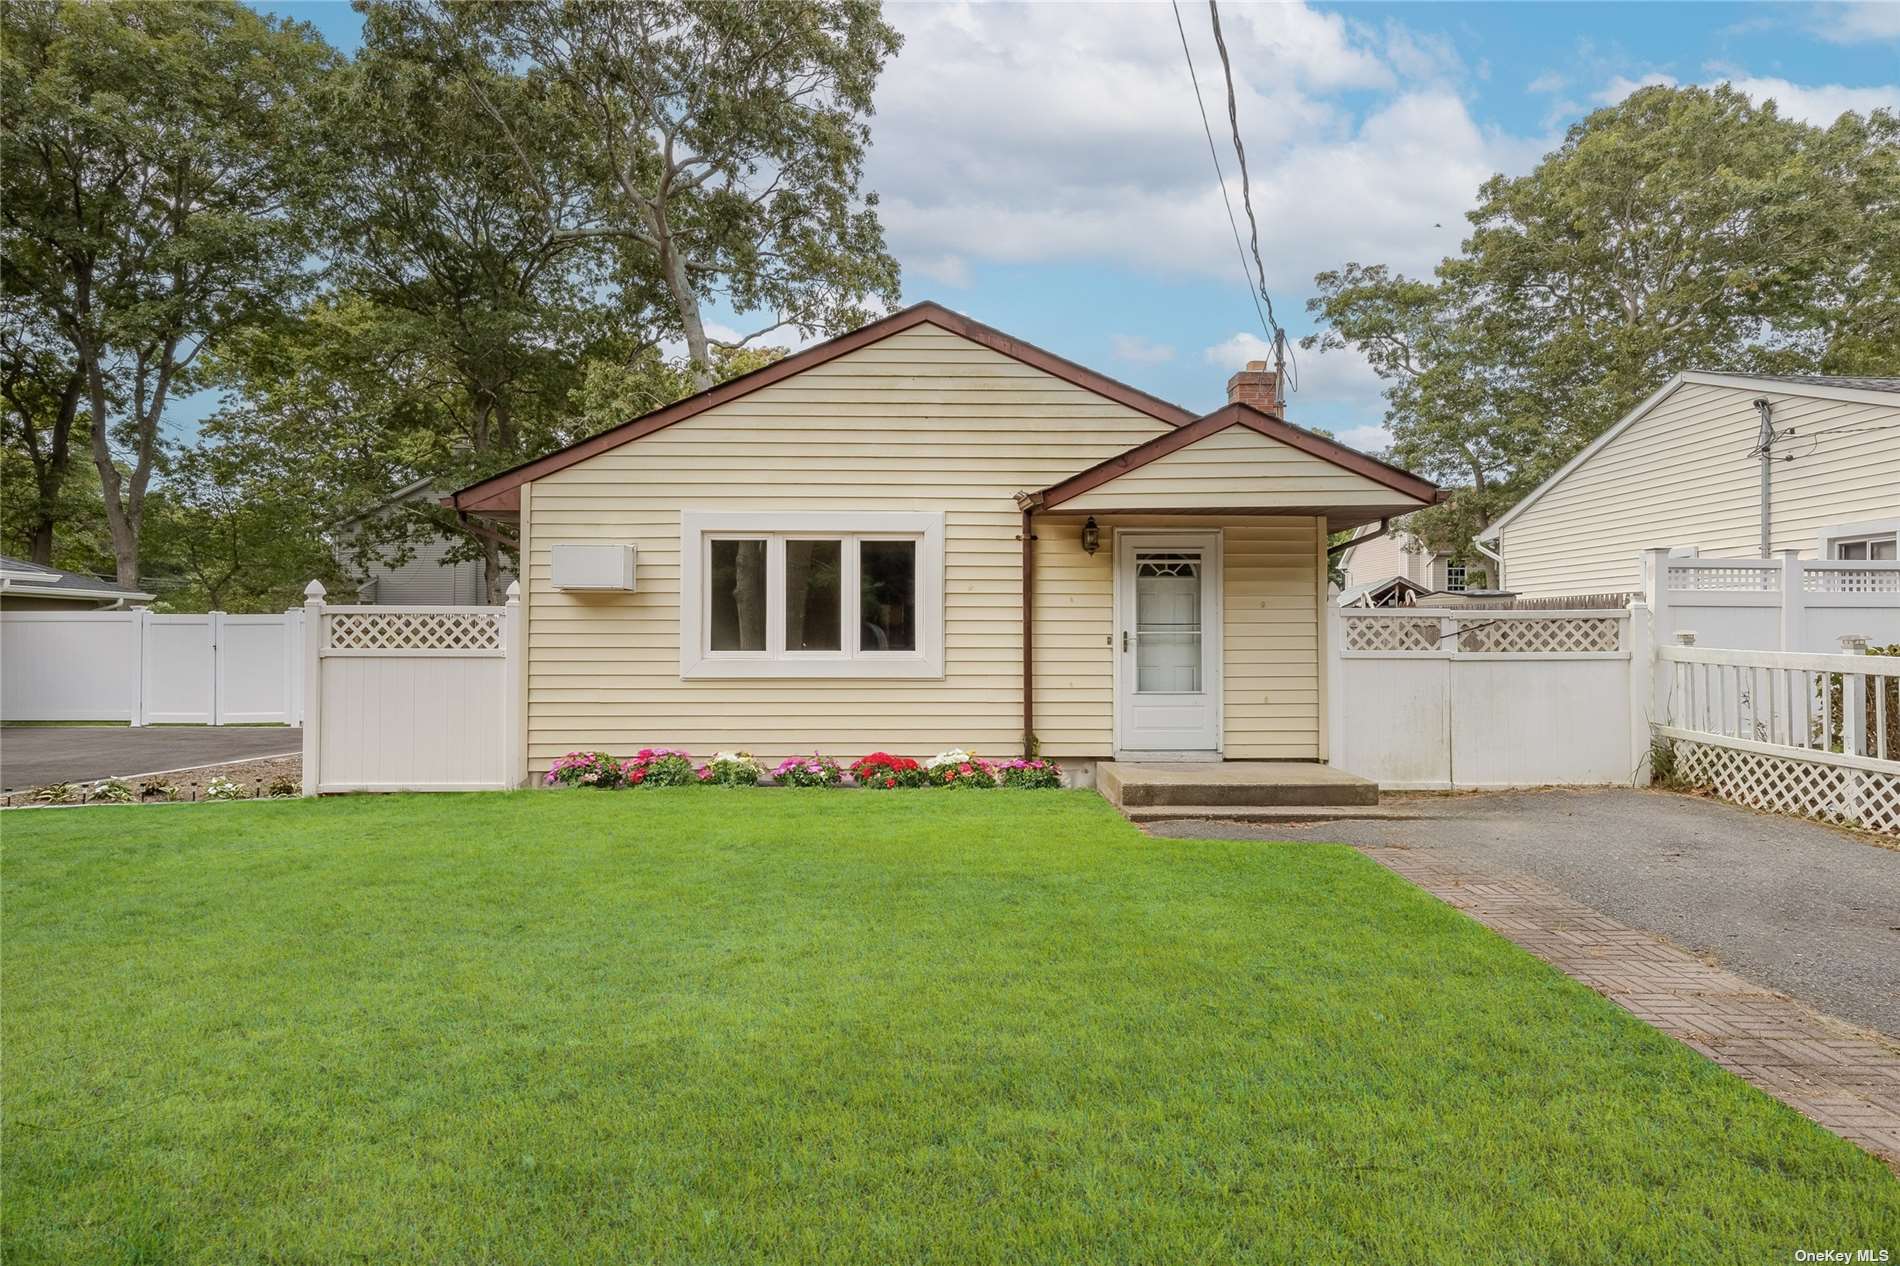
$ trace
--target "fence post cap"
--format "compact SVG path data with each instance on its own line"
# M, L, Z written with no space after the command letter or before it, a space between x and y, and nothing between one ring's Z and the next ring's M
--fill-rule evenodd
M1697 634L1693 631L1679 631L1675 636L1678 644L1684 646L1694 646Z
M1865 655L1870 641L1866 635L1847 634L1841 636L1839 640L1843 653Z
M518 603L522 592L519 579L511 582L506 591L506 598L510 604Z
M314 579L303 589L307 601L320 601L325 595L327 591L320 581Z

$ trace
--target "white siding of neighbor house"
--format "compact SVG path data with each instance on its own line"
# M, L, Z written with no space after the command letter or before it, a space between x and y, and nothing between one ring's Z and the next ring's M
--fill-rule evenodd
M1764 381L1744 386L1684 383L1554 485L1500 531L1505 586L1527 597L1640 589L1640 550L1651 546L1696 546L1705 555L1753 557L1759 553L1759 461L1752 455L1760 422L1752 400L1772 400L1775 427L1796 432L1779 447L1794 459L1773 464L1773 548L1815 556L1816 530L1831 524L1900 516L1900 397L1887 404L1795 394ZM1826 428L1883 427L1844 434L1813 435Z
M1406 548L1415 540L1408 534L1398 530L1384 536L1368 540L1347 550L1345 562L1346 587L1389 580L1396 576L1436 589L1442 587L1446 557Z
M622 754L649 743L682 746L698 755L741 746L767 758L815 748L847 760L877 748L923 756L958 744L999 756L1021 751L1021 517L1012 495L1045 487L1168 430L1166 424L935 326L920 325L538 479L524 489L528 647L527 747L535 771L569 749L596 748ZM782 679L681 680L679 659L680 513L684 511L942 511L945 516L945 677L941 680ZM1225 597L1227 754L1316 758L1324 749L1319 729L1320 522L1307 515L1244 520L1202 516L1193 527L1225 526L1228 585ZM1105 757L1112 748L1112 551L1109 520L1097 555L1081 552L1079 520L1037 518L1036 727L1046 754ZM553 590L549 580L550 547L560 541L619 541L639 546L637 592L586 594Z
M1363 476L1246 427L1234 425L1133 470L1063 503L1065 512L1249 507L1302 508L1321 506L1393 507L1396 513L1418 508L1419 502Z
M447 539L433 538L418 544L408 561L398 566L375 563L366 568L366 579L375 583L366 600L377 605L481 605L488 601L482 582L482 568L479 560L447 561L451 546ZM512 578L504 576L504 587Z

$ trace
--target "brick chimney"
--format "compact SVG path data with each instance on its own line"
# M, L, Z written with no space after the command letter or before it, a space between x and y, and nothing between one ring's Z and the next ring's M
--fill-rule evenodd
M1232 375L1227 384L1227 397L1231 403L1243 403L1277 415L1282 410L1277 391L1277 374L1266 361L1249 361L1243 370Z

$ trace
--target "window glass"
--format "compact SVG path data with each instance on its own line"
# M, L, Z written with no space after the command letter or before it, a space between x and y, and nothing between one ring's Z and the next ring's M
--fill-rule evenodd
M1896 547L1897 543L1895 538L1888 538L1883 540L1877 540L1870 543L1870 559L1877 561L1896 561Z
M1452 564L1447 566L1447 574L1446 587L1447 591L1464 591L1467 586L1467 568L1461 564Z
M1137 553L1135 573L1136 690L1141 693L1195 693L1201 691L1203 643L1201 619L1201 558L1197 553Z
M1868 556L1868 543L1864 541L1846 541L1837 543L1835 551L1835 556L1837 560L1848 561L1865 560Z
M912 541L860 541L860 651L916 651L916 543Z
M710 649L714 651L763 651L766 647L766 542L762 539L748 540L716 539L710 542Z
M836 651L841 649L842 547L841 540L789 540L785 542L785 650L790 651Z

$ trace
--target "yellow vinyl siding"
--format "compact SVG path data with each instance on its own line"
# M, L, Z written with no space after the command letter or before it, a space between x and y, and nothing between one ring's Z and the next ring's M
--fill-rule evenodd
M1794 459L1773 464L1773 547L1814 556L1816 530L1828 524L1900 516L1900 401L1890 405L1786 393L1766 383L1743 387L1686 382L1565 476L1501 530L1506 586L1526 596L1631 591L1640 587L1640 550L1660 546L1697 546L1704 555L1753 557L1759 553L1759 462L1753 455L1759 422L1752 400L1772 400L1776 430L1795 429L1778 447ZM1848 426L1886 428L1818 436L1817 431Z
M1318 560L1323 531L1317 518L1302 516L1196 516L1187 527L1224 533L1223 672L1224 754L1231 759L1316 759L1319 755ZM1183 527L1181 518L1130 515L1102 518L1103 545L1093 557L1081 552L1079 521L1036 520L1037 593L1035 626L1036 732L1049 755L1108 755L1114 743L1115 620L1112 533L1119 528Z
M1238 424L1128 472L1062 504L1064 512L1161 509L1304 508L1323 506L1389 506L1399 511L1419 508L1419 502L1369 479Z
M530 520L529 753L534 770L572 747L626 752L645 744L678 745L699 754L739 746L773 757L815 747L846 759L881 746L905 754L928 754L959 743L1005 755L1021 745L1020 518L1012 494L1048 485L1167 430L1165 424L941 329L924 324L534 481L523 514ZM945 678L913 681L760 679L682 681L679 676L679 514L683 511L929 510L945 513ZM559 541L624 541L639 546L638 593L566 594L549 586L549 546ZM1071 703L1084 686L1052 688L1049 707ZM1107 717L1106 695L1089 704Z

